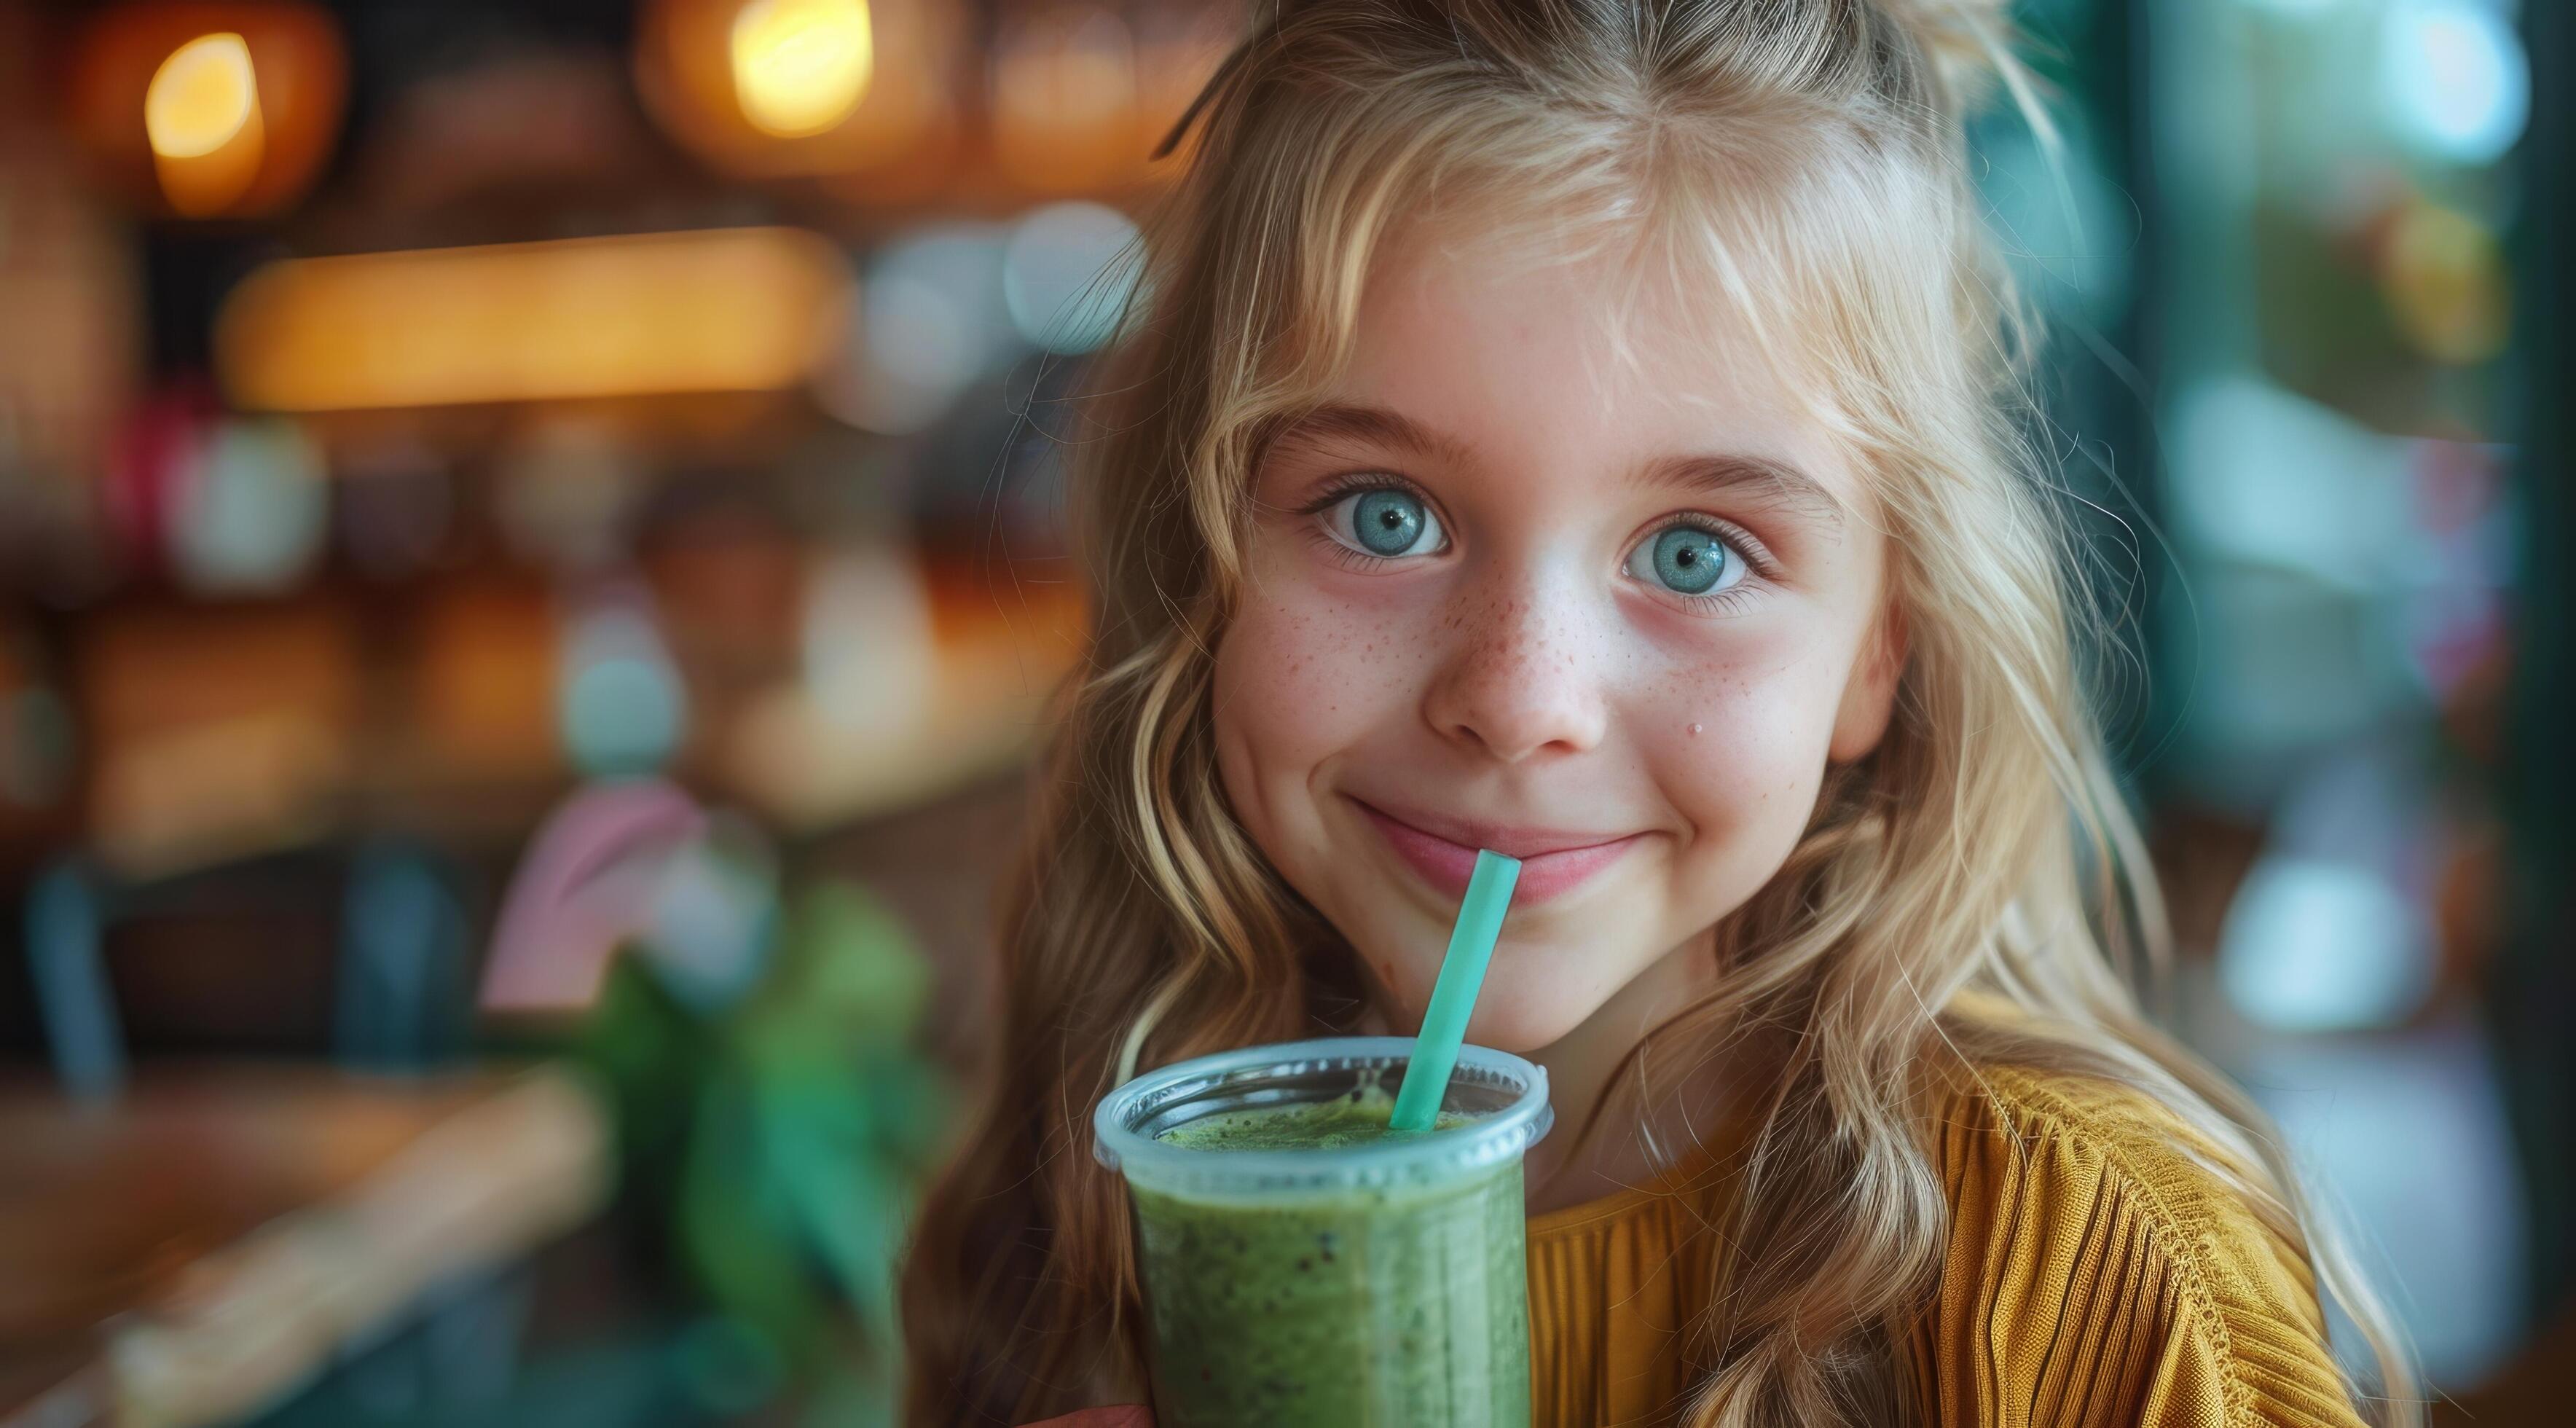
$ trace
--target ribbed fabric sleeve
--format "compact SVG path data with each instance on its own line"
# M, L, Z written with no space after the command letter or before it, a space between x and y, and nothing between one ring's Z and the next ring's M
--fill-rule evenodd
M2195 1138L2164 1108L2133 1092L2005 1069L1960 1092L1942 1120L1937 1156L1953 1212L1948 1251L1937 1300L1915 1340L1928 1421L1950 1428L1972 1425L2154 1425L2158 1428L2355 1428L2360 1423L2330 1357L2311 1273L2299 1246L2268 1227L2199 1161Z
M2311 1274L2299 1248L2266 1226L2202 1164L2200 1143L2167 1109L2125 1088L1998 1070L1956 1093L1939 1115L1934 1151L1953 1211L1944 1274L1913 1341L1920 1420L1944 1428L2033 1425L2049 1428L2356 1428L2360 1424L2329 1356ZM1716 1284L1736 1161L1714 1146L1648 1186L1532 1219L1528 1227L1534 1421L1543 1428L1670 1423L1702 1371L1690 1330Z

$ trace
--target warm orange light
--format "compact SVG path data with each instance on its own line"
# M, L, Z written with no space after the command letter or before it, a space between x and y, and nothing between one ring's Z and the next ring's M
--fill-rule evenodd
M277 212L305 193L335 143L347 75L338 25L327 10L309 0L127 0L120 4L83 7L91 16L64 57L63 94L72 131L103 178L147 202L156 198L183 216L249 217Z
M956 124L951 94L967 11L950 0L646 0L637 19L635 62L638 90L650 111L677 139L722 168L743 175L844 175L904 164L942 142Z
M1001 38L993 65L992 122L996 157L1007 176L1022 185L1043 192L1081 192L1134 180L1144 165L1148 147L1139 137L1139 99L1134 42L1122 17L1106 9L1084 8L1052 13L1026 23Z
M819 134L837 125L856 108L870 81L874 65L874 46L869 10L863 0L751 0L735 15L729 48L737 97L749 122L767 134L790 138Z
M167 159L199 158L213 153L259 119L256 82L249 50L241 35L227 32L201 36L180 46L158 68L148 86L145 101L146 135L155 153Z
M147 87L144 105L145 130L163 192L177 211L196 217L221 212L243 196L256 180L266 153L265 130L250 51L240 33L218 32L199 36L179 46L159 65Z
M743 229L288 261L255 272L234 291L217 324L217 368L233 401L250 409L312 411L668 393L773 391L797 385L834 342L851 277L840 250L814 233L790 229Z

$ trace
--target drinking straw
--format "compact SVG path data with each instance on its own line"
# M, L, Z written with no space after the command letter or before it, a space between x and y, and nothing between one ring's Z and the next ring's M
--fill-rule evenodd
M1391 1118L1393 1130L1419 1133L1432 1128L1454 1066L1520 870L1518 859L1480 849Z

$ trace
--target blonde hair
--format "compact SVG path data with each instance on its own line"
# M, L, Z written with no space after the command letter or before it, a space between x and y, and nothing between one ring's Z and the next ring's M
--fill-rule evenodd
M2112 783L2076 668L2077 561L2019 425L2028 342L1969 185L1963 115L1999 76L2030 107L1992 0L1289 0L1232 55L1193 110L1198 150L1145 240L1141 289L1073 454L1075 521L1095 612L1090 661L1066 692L1032 841L1003 929L997 1079L984 1117L927 1205L903 1285L913 1422L1028 1421L1141 1382L1141 1305L1121 1186L1090 1157L1088 1109L1136 1067L1348 1024L1358 1001L1346 947L1269 869L1225 805L1210 739L1212 655L1240 593L1250 474L1270 433L1314 403L1347 350L1373 252L1428 194L1560 235L1630 234L1662 280L1716 292L1804 379L1818 414L1871 481L1909 651L1895 723L1874 755L1830 773L1805 837L1766 888L1717 929L1719 988L1640 1045L1615 1094L1652 1096L1661 1076L1767 1024L1788 1036L1702 1343L1715 1365L1684 1420L1694 1425L1876 1423L1903 1416L1903 1332L1936 1282L1949 1213L1925 1144L1932 1087L1957 1071L2013 1063L2109 1078L2156 1098L2216 1150L2207 1166L2310 1259L2375 1352L2388 1415L2413 1422L2413 1376L2386 1315L2243 1094L2145 1022L2131 988L2135 958L2162 948L2161 907L2132 822Z

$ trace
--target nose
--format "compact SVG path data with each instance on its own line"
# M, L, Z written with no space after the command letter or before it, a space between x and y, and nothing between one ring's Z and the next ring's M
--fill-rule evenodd
M1607 705L1583 633L1562 601L1549 601L1542 592L1525 591L1486 600L1458 619L1459 639L1425 692L1421 714L1439 736L1508 765L1588 751L1599 744L1607 728Z

